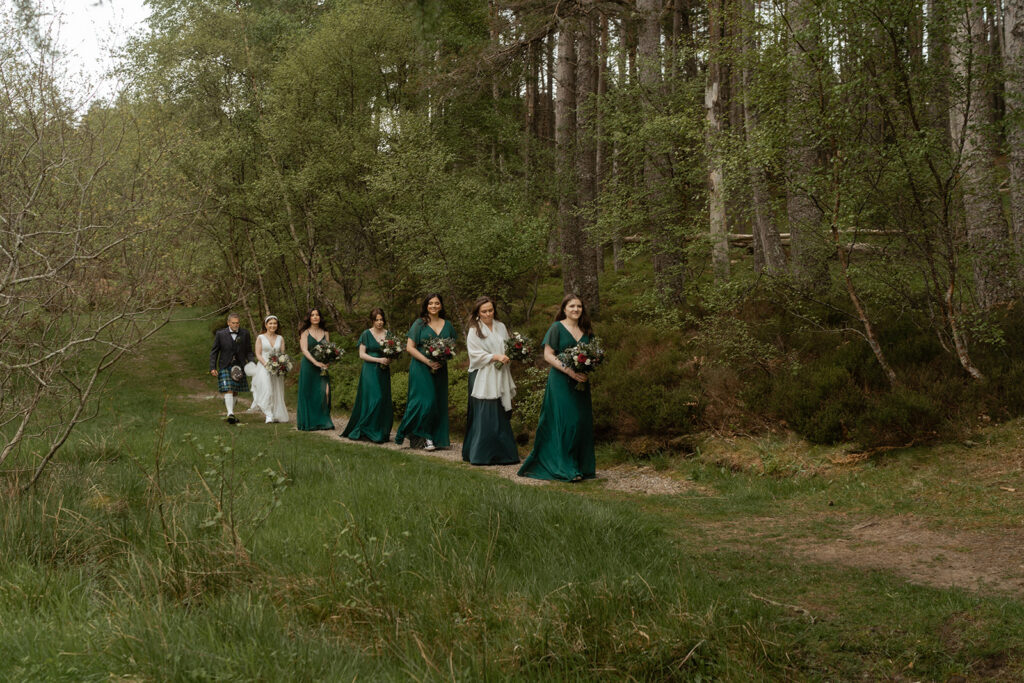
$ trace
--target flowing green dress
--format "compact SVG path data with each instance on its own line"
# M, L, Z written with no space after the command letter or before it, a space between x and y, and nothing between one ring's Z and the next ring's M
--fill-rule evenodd
M596 470L594 450L593 418L590 383L584 383L584 390L577 390L575 380L551 367L548 376L542 408L532 451L518 471L519 475L538 479L572 481L578 477L593 478ZM552 348L557 354L578 343L560 322L554 322L544 337L543 344ZM584 335L579 341L590 341L590 335Z
M410 364L408 396L406 410L395 437L395 442L401 444L407 436L415 447L428 438L438 447L450 446L448 408L448 379L447 364L443 362L441 368L432 374L429 366L412 357ZM454 338L454 330L450 322L446 320L440 334L436 334L422 319L417 319L409 330L408 338L412 339L418 350L422 353L425 342L435 337Z
M472 396L474 382L477 372L473 371L468 374L468 399L466 435L462 448L462 460L474 465L512 465L520 462L514 434L511 427L509 413L505 411L500 399L479 399Z
M298 388L296 425L299 430L309 431L335 429L330 414L330 381L329 376L321 376L321 370L310 362L303 353L301 362ZM307 332L307 348L311 352L319 342Z
M383 443L389 441L394 419L389 367L367 361L363 361L359 383L350 418L342 434L353 440L363 439L378 443ZM368 328L360 335L359 344L364 346L368 355L377 358L382 358L381 346Z

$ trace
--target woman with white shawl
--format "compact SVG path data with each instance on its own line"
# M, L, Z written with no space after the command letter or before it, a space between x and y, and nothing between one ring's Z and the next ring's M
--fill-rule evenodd
M510 362L505 352L505 343L508 333L504 324L496 319L496 306L491 298L484 296L476 300L468 325L467 348L470 360L469 373L469 391L466 434L462 450L463 460L474 465L510 465L519 463L518 451L509 418L516 389L510 370Z

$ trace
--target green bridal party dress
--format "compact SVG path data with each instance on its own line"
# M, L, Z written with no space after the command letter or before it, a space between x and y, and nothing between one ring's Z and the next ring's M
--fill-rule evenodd
M378 443L383 443L389 441L394 419L391 389L391 377L390 368L370 361L363 361L357 392L350 417L342 435L353 440L366 440ZM368 328L360 335L359 344L364 346L367 354L376 358L383 358L381 346Z
M321 375L321 370L308 360L303 353L301 362L298 391L296 425L299 430L310 431L335 429L330 414L330 377ZM320 343L311 335L307 333L307 349L312 353L313 348Z
M415 447L428 438L439 448L450 446L448 407L448 371L446 362L433 374L430 367L414 357L410 361L407 406L394 441L400 445L407 437ZM422 354L425 342L435 337L454 338L454 328L446 319L440 333L436 334L422 319L417 319L407 334Z
M595 477L596 468L594 451L593 418L590 383L586 382L582 390L575 389L576 381L552 367L549 372L533 449L518 471L519 475L537 479L570 481ZM555 322L546 333L542 343L552 348L556 355L578 343L560 322ZM582 335L580 342L589 342L592 335Z

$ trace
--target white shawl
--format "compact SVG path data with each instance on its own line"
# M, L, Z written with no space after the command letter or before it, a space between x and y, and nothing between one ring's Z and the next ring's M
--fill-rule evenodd
M512 399L517 391L507 362L499 370L491 358L495 354L505 355L505 340L509 337L505 325L499 321L493 321L493 328L489 331L486 325L480 324L480 334L471 326L467 336L467 349L470 360L469 371L476 372L472 397L478 399L491 400L500 398L504 409L508 412L512 407Z

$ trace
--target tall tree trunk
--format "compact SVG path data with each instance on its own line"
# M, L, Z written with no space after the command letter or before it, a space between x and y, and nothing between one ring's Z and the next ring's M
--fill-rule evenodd
M749 172L754 218L753 230L754 238L755 262L759 272L763 270L771 274L782 272L786 266L785 254L777 228L772 221L764 169L756 154L750 154ZM742 32L743 50L742 85L745 135L748 148L757 144L757 113L752 101L752 73L757 54L756 23L754 0L743 0Z
M1010 272L1009 233L998 192L994 160L996 148L992 133L994 122L992 102L987 86L991 80L984 9L978 0L969 0L962 14L957 17L955 42L951 55L952 68L964 86L963 92L950 109L950 132L955 156L959 155L967 241L972 260L975 298L980 308L987 309L1011 298L1013 289L1006 277Z
M682 63L682 75L687 79L695 79L698 74L697 53L692 14L696 0L674 0L673 24L678 26L674 30L677 36L676 41L678 48L684 52Z
M948 0L927 0L927 59L931 66L945 74L950 70L951 11ZM947 146L952 145L949 122L950 94L947 79L936 79L928 105L929 126L933 126L938 134L945 138Z
M500 31L498 23L498 9L494 0L489 1L489 31L491 44L496 47L500 44ZM491 146L491 160L492 166L500 175L504 175L504 154L496 139L492 139ZM491 88L492 110L497 120L499 114L500 89L499 74L496 70L491 76Z
M563 233L563 285L566 293L577 293L585 300L589 311L596 313L599 309L598 271L596 251L591 237L597 192L596 158L597 150L595 131L594 101L597 91L597 18L592 10L578 19L576 79L576 130L575 163L577 196L576 219L572 224L576 231L571 234Z
M572 66L576 56L568 54L572 48L571 36L568 45L556 58L555 48L561 44L561 30L548 34L545 40L545 60L546 64L545 85L545 128L555 147L555 168L558 215L556 228L548 235L548 266L555 267L560 263L562 222L571 219L571 207L575 205L575 198L565 196L570 189L569 181L571 177L569 168L572 158L568 146L574 137L575 119L566 120L567 116L575 116L575 73ZM559 142L560 122L565 123L562 127L562 143ZM564 76L559 70L568 68L568 72ZM560 105L560 98L566 99ZM564 77L565 85L560 83ZM556 79L559 83L556 91Z
M1010 190L1013 239L1018 260L1024 259L1024 0L1006 0L1004 23L1004 53L1007 134L1007 144L1009 152Z
M709 36L707 78L705 91L706 143L709 163L708 176L710 229L713 266L716 280L723 281L729 278L729 261L724 178L724 165L720 148L724 143L723 136L727 112L724 99L727 72L724 60L724 23L726 16L726 0L709 0L708 27Z
M644 182L646 193L647 219L652 255L652 262L659 288L670 298L677 299L682 295L683 276L680 250L668 233L665 202L665 182L669 174L659 141L649 139L646 144L644 163ZM640 24L638 35L638 78L643 90L643 104L647 117L656 116L654 101L660 96L662 87L661 20L662 0L636 0Z
M538 41L534 40L527 44L527 53L523 103L523 125L524 129L521 150L524 180L528 188L532 180L532 158L531 151L536 139L538 131L537 120L538 116L538 80L539 62L537 58L538 46Z
M601 198L609 171L608 154L609 146L604 137L604 123L602 113L603 102L608 89L608 73L609 23L607 15L601 14L600 19L600 41L598 46L597 65L596 136L597 140L596 155L596 197ZM596 240L596 249L597 267L600 272L605 271L604 253L606 244L605 240Z
M557 39L553 32L547 35L544 40L545 54L545 85L546 95L544 105L544 136L549 140L555 140L555 95L554 82L556 67L554 52Z
M636 42L633 29L634 24L623 16L618 22L618 42L621 47L617 52L616 63L620 88L635 83L633 66L635 57L635 46ZM612 174L618 186L628 182L633 177L623 178L622 162L621 157L623 153L619 142L614 142L612 153ZM623 237L621 229L617 225L614 229L612 249L613 253L613 267L616 272L622 271L624 265L622 254L623 244Z
M575 183L574 150L576 142L576 69L575 40L569 20L563 19L560 23L557 40L555 114L555 159L558 190L558 218L557 253L564 255L567 250L572 248L570 242L579 232L577 222L577 191ZM563 282L567 284L572 276L567 271L573 266L563 258Z
M788 4L788 18L792 33L789 37L790 74L789 103L790 130L789 171L786 185L787 197L787 213L790 235L792 272L797 281L806 284L827 282L821 232L823 213L813 198L814 187L821 170L821 155L814 138L821 127L812 112L818 107L814 97L816 74L814 62L819 40L817 33L818 29L812 0L790 0Z

